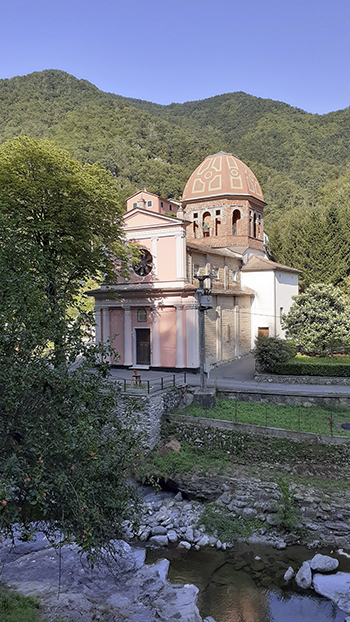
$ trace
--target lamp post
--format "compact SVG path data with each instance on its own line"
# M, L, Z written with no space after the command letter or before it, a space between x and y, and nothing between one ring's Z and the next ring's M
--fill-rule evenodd
M205 327L204 314L205 310L212 308L212 298L210 290L204 288L204 280L213 277L210 275L195 275L199 282L199 285L197 291L199 299L199 305L198 309L199 315L199 342L200 364L200 386L201 390L205 390L207 387L207 374L204 369L205 365Z

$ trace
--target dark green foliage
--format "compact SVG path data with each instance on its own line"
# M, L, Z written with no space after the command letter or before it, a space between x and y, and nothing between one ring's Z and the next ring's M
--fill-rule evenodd
M350 377L350 365L338 363L331 366L325 362L320 362L316 358L314 362L298 361L297 359L288 363L277 365L274 370L274 373L282 375L311 376L334 377Z
M263 335L259 335L255 341L255 347L253 352L257 366L260 371L273 372L276 366L277 365L286 363L296 355L296 348L294 343L288 340L282 340L276 337L267 337Z
M308 113L280 102L254 97L241 92L226 94L204 100L164 106L101 92L93 85L61 71L47 70L25 76L0 81L0 142L22 134L41 139L49 139L85 164L98 162L118 178L120 207L128 195L144 187L163 196L180 198L188 177L206 156L221 150L232 152L250 166L261 184L267 206L264 215L265 228L269 236L269 253L274 260L302 269L302 287L318 281L346 286L350 273L349 250L350 195L349 191L350 137L350 108L321 116Z
M39 604L32 596L26 597L0 585L0 618L1 622L39 622Z
M304 293L294 297L295 301L287 315L282 317L282 325L288 336L295 340L305 354L316 355L332 355L338 348L350 347L350 304L340 289L330 284L319 283L310 285Z
M83 196L75 175L76 167L70 158L54 151L54 163L62 165L53 183L47 172L47 160L38 167L38 175L32 175L32 185L26 183L31 176L17 174L18 185L0 185L2 238L0 246L0 534L11 535L15 526L25 538L30 538L36 522L45 520L45 530L50 538L59 531L64 535L75 539L81 550L93 554L110 540L122 534L121 523L126 518L136 519L137 514L137 497L135 488L128 483L128 478L138 455L132 431L124 428L114 416L120 394L115 385L109 381L109 356L114 354L109 347L95 346L92 341L93 317L80 309L79 279L89 272L91 263L97 268L103 257L98 251L98 225L95 230L96 246L91 250L91 231L74 231L74 210L70 210L72 201L76 206ZM57 208L51 198L52 185L62 176L66 176L62 201L58 201ZM115 191L113 181L103 187L103 204L108 204ZM12 176L5 163L0 175L0 183ZM41 155L45 145L40 145L37 153L34 141L29 141L36 156ZM13 155L0 149L2 160ZM27 146L27 139L18 143ZM16 164L24 164L20 157ZM101 170L102 179L107 172Z
M255 530L257 530L261 525L260 521L244 518L240 516L234 516L225 508L218 507L213 504L208 504L205 508L201 516L198 521L198 525L204 525L206 533L213 534L223 542L233 542L240 538L249 538Z
M297 526L300 513L293 491L286 479L282 477L277 482L281 497L276 508L277 509L276 518L280 527L286 531L291 532L295 530Z

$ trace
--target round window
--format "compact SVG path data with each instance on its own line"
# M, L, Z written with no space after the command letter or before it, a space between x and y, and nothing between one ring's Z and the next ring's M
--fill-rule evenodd
M134 271L137 275L142 277L147 275L151 272L153 265L153 259L151 253L145 249L141 249L138 261L133 267Z

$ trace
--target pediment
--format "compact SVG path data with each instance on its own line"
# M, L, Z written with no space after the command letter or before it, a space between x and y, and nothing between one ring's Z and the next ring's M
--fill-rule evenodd
M168 227L172 225L177 226L183 224L183 221L175 217L171 217L148 210L144 210L137 208L125 213L124 220L125 228L152 227L154 226L159 227L163 226Z

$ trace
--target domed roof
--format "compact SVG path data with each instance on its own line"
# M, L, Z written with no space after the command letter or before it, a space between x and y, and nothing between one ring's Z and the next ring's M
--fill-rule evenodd
M213 155L207 156L204 160L191 175L187 183L183 193L182 200L185 202L198 199L212 198L224 195L239 196L251 196L263 202L263 195L258 181L250 169L240 160L235 156L231 154L222 152Z

